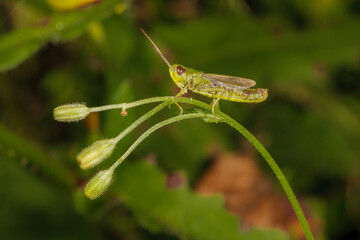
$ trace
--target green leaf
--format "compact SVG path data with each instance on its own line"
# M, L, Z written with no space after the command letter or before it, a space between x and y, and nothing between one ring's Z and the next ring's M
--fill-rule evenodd
M173 233L181 238L201 240L212 240L225 239L229 240L242 239L263 239L266 235L266 239L287 239L286 235L282 232L277 230L267 230L253 229L245 233L239 230L240 223L235 217L225 210L223 199L219 196L200 196L190 190L188 186L183 186L175 189L166 187L166 176L155 167L144 162L132 163L128 162L118 169L112 189L117 193L124 203L133 210L141 223L150 230L157 232L162 229Z
M46 39L43 36L45 32L40 29L36 29L32 30L28 29L23 29L21 30L15 31L5 36L0 39L0 71L7 70L13 68L26 59L32 55L45 43Z
M60 163L52 159L46 154L35 146L27 142L27 141L8 130L1 125L0 126L0 144L6 148L4 149L8 149L28 160L33 164L43 171L48 176L67 187L70 187L75 185L73 177L67 169Z
M38 168L31 165L31 159L28 158L30 166L25 164L27 158L22 156L16 151L12 152L2 146L0 149L0 186L1 192L0 219L1 239L53 239L98 239L93 237L98 235L97 230L87 223L80 215L75 212L70 200L67 195L62 192L49 179L37 178L38 172L33 170ZM19 159L23 164L17 163ZM88 231L90 227L93 231Z
M47 42L53 41L55 43L69 41L79 36L84 33L90 23L101 20L113 13L114 6L121 0L107 0L93 6L88 7L82 10L78 10L63 14L56 15L50 18L49 22L44 22L43 25L29 29L23 29L15 30L3 36L0 40L0 71L3 71L11 69L23 62L37 51Z
M34 0L30 1L16 0L11 0L6 2L10 2L16 6L19 4L23 4L27 6L25 7L31 7L42 12L44 12L48 13L52 11L51 7L49 5L46 0Z

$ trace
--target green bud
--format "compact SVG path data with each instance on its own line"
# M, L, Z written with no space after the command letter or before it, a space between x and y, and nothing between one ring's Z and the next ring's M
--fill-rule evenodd
M112 169L108 169L99 172L89 181L84 190L85 195L90 199L92 200L98 197L104 193L110 185L112 180L113 171Z
M78 103L73 103L75 104L68 104L59 106L54 109L53 114L55 120L62 122L69 122L78 121L84 119L90 112L90 110L86 105Z
M111 155L116 145L117 141L114 139L107 139L103 140L100 140L95 142L90 146L82 150L77 156L77 160L79 164L82 169L86 169L91 168L99 164Z

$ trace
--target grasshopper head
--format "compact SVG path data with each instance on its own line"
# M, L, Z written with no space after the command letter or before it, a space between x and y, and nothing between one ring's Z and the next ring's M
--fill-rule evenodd
M175 83L179 88L183 88L186 85L187 81L187 72L186 68L182 66L177 64L173 64L169 69L170 75L173 80Z

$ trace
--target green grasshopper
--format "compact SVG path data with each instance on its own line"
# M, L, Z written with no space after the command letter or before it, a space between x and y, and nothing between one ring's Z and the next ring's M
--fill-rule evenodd
M176 99L184 94L189 90L214 99L212 106L212 113L215 119L215 114L214 110L216 105L220 99L237 102L252 103L258 103L264 101L268 95L268 90L259 88L255 89L249 89L257 83L254 80L238 77L208 73L189 68L182 65L176 64L171 65L164 56L152 40L145 32L143 29L140 29L149 40L151 45L168 66L171 77L175 83L181 90L175 97ZM180 116L183 112L182 108L176 101L175 104L180 108Z

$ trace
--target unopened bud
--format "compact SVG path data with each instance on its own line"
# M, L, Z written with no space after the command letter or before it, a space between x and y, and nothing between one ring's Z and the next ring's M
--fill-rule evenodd
M90 109L86 106L83 104L77 103L73 103L75 104L68 104L56 107L53 112L54 119L61 122L69 122L78 121L83 119L90 113Z
M109 170L104 170L99 172L89 181L84 190L84 192L87 197L92 200L102 195L107 189L110 185L112 180L113 170L111 169L107 169Z
M95 142L90 146L82 150L77 156L77 160L79 164L82 169L86 169L91 168L99 164L111 155L116 145L117 141L114 139L107 139L103 140L100 140Z

